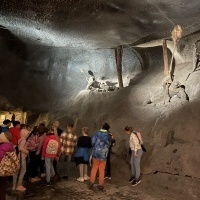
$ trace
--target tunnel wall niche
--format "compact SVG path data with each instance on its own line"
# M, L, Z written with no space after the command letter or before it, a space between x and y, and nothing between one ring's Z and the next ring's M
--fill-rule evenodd
M116 82L117 78L116 63L115 58L114 49L86 50L82 50L59 48L43 46L28 45L20 50L25 53L26 57L22 59L21 57L15 55L14 50L9 50L4 46L7 46L7 41L3 38L5 45L0 47L2 52L4 51L5 55L9 53L16 57L13 59L5 59L1 70L5 69L9 69L9 74L5 70L4 80L9 80L2 83L1 91L3 92L4 85L11 92L7 93L3 93L14 106L23 106L31 110L46 111L49 109L58 109L70 98L86 88L87 84L85 78L80 69L84 69L87 75L87 70L92 70L96 78L99 79L104 78ZM133 76L141 71L141 67L137 57L131 48L125 48L123 52L123 76L126 84L126 76ZM13 41L13 46L19 45ZM12 90L12 83L14 83L14 90ZM19 95L20 93L20 98L14 98Z

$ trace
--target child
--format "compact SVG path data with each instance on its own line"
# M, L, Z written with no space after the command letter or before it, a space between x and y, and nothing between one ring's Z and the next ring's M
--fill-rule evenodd
M44 123L40 123L38 127L39 140L39 144L36 154L37 155L40 157L40 175L41 177L45 177L46 176L44 167L45 165L45 161L41 159L42 150L43 142L44 144L44 139L47 133L48 133L48 129L46 127Z
M55 172L54 170L53 163L54 159L58 159L60 150L60 147L59 138L54 134L57 133L57 130L54 129L54 130L51 129L50 131L45 137L42 149L42 160L45 160L46 172L46 185L49 186L50 186L50 178L55 176Z
M20 135L20 122L18 121L14 121L13 123L13 127L9 129L11 130L9 131L12 135L12 141L10 142L12 142L15 148L18 144L19 139L21 138Z
M132 153L131 156L131 162L130 160L131 165L131 169L132 175L130 179L129 178L129 183L131 183L133 187L134 186L138 185L141 181L140 176L140 164L141 158L143 154L143 151L142 146L143 142L142 137L140 132L135 132L132 127L126 126L124 130L125 130L128 135L130 135L130 137L129 142Z
M74 125L73 124L69 124L67 127L67 131L62 133L60 137L61 145L61 153L58 165L59 174L61 175L63 179L68 179L69 167L69 165L71 161L71 157L74 151L74 149L77 144L77 137L76 135L72 133Z
M26 140L30 132L29 130L29 126L27 125L23 125L22 130L21 128L20 135L21 137L19 141L18 142L18 146L19 152L18 157L20 160L20 168L19 172L16 173L13 177L13 190L23 191L27 190L26 189L22 184L25 172L26 172L26 158L29 152L27 149L26 144Z
M87 127L83 127L85 128L82 128L82 136L79 137L77 145L78 149L75 155L76 166L77 165L79 165L80 176L77 180L77 181L82 182L89 180L90 178L87 173L88 169L89 159L90 155L89 154L89 149L92 148L91 139L92 138L88 136L89 130Z
M104 123L101 130L95 134L92 138L92 145L93 149L92 158L92 166L90 180L89 189L92 190L93 190L94 183L96 178L97 171L99 171L99 187L98 185L99 191L105 191L104 186L103 188L105 173L105 171L107 156L111 143L111 139L109 133L110 126L106 123Z
M27 149L29 152L29 163L28 170L26 171L30 172L28 174L30 178L30 182L36 182L42 180L37 176L38 174L38 169L40 165L40 160L41 156L37 155L36 153L38 149L39 143L39 139L38 128L36 125L33 130L27 140Z
M112 134L110 132L109 134L111 138L111 145L108 152L106 164L105 174L105 178L107 179L111 179L111 164L110 159L113 145L114 146L115 146L115 142L116 142Z

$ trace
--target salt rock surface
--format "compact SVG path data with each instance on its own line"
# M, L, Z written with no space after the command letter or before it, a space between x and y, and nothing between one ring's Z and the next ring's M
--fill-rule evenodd
M69 119L75 122L76 126L76 131L79 135L81 127L88 126L91 130L90 134L93 135L106 120L111 126L111 130L117 141L117 146L113 149L114 153L125 161L127 157L128 141L128 137L124 132L124 127L129 124L136 130L141 130L148 152L144 154L142 164L142 172L145 174L150 174L158 172L200 178L198 167L200 164L200 158L199 135L200 129L199 124L200 102L196 99L200 94L197 77L200 76L200 72L195 72L191 74L191 78L185 82L186 87L186 91L190 98L189 102L185 101L183 102L178 99L174 102L164 104L163 90L162 86L158 87L158 81L163 78L162 70L158 70L156 75L150 72L145 75L138 85L133 85L113 92L105 93L101 93L84 90L66 103L66 109L57 113L56 117L63 116L59 119L64 126ZM177 78L181 77L189 71L188 68L192 68L191 64L179 73L177 72ZM195 94L191 88L196 88ZM148 100L150 103L145 104ZM118 166L120 164L114 163Z

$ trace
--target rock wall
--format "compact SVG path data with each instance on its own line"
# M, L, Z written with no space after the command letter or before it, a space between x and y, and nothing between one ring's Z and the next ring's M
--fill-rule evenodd
M163 173L182 176L186 176L200 178L198 171L200 153L199 148L199 134L200 130L199 121L199 114L200 104L199 99L200 91L199 82L200 72L198 71L191 74L189 79L185 81L192 69L192 62L185 64L180 64L176 66L175 74L175 78L185 85L190 101L182 102L178 99L168 104L164 104L164 99L163 90L161 83L163 76L162 51L160 47L146 49L149 57L149 68L133 80L130 86L111 93L98 93L86 91L80 92L73 100L66 103L64 110L57 113L55 117L57 116L61 122L64 129L69 119L76 123L76 131L79 135L81 127L86 126L90 127L91 131L91 135L100 128L101 124L106 121L111 124L111 131L117 139L117 146L113 149L116 155L125 160L127 158L128 140L128 136L123 132L125 125L130 125L142 132L148 152L144 154L142 171L144 174Z
M178 63L175 67L175 79L179 81L186 86L186 91L189 97L189 102L184 103L177 100L164 105L163 89L161 83L164 76L163 71L162 48L158 47L146 48L136 52L129 48L124 49L123 70L123 77L127 87L114 92L104 93L93 92L84 90L87 84L84 76L80 73L80 68L87 70L92 70L97 77L104 77L116 82L116 77L114 50L81 50L58 48L40 46L28 46L13 36L12 42L6 40L5 35L1 32L0 48L1 56L1 94L15 107L20 107L27 108L34 111L30 116L32 117L31 122L36 121L38 113L47 112L50 114L43 113L38 120L37 123L45 121L51 123L52 120L57 119L61 122L61 128L65 129L68 122L74 122L76 127L76 133L80 135L80 129L84 126L89 126L91 135L100 128L101 124L106 121L111 124L111 130L116 138L117 142L117 146L112 150L120 159L127 160L128 137L123 130L126 125L131 125L137 130L142 132L148 152L144 154L142 165L142 172L145 174L162 173L199 178L199 140L200 125L199 127L200 92L199 81L200 71L192 72L193 66L191 56L190 47L197 38L185 39L185 48L179 48L180 54L188 62ZM119 167L119 163L115 163L115 168ZM147 67L144 63L148 63Z
M15 107L22 106L31 110L40 111L57 110L61 108L66 101L86 88L87 84L84 74L80 73L83 68L88 76L87 70L92 70L94 73L97 80L103 78L117 83L117 73L114 49L96 50L84 50L60 48L34 45L26 45L16 37L11 34L8 30L0 29L0 52L2 56L0 57L1 67L1 78L0 76L1 86L0 91ZM125 85L128 85L131 78L142 71L141 64L137 56L131 48L125 48L123 54L123 76Z

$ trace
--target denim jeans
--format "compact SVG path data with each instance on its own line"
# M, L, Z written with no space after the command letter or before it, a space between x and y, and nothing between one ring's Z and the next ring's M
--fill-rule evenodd
M46 171L46 181L49 182L50 182L51 176L53 177L55 174L54 167L53 166L53 162L54 158L51 158L45 157L45 161Z
M137 179L139 179L140 175L140 163L143 152L142 148L141 150L140 148L137 152L138 156L136 158L134 155L134 151L132 151L131 158L131 162L130 160L131 166L131 168L132 176L136 178Z

